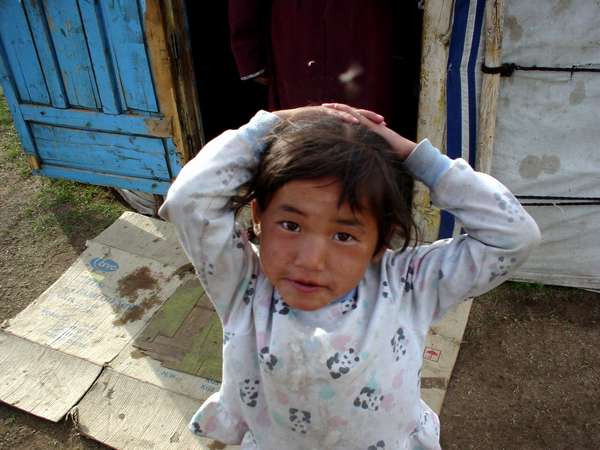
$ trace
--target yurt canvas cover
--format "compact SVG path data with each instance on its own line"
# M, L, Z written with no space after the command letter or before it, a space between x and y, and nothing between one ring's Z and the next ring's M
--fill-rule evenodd
M518 280L600 289L600 162L598 108L600 97L600 2L596 0L492 1L458 1L454 2L428 2L425 13L425 33L419 135L431 136L454 157L461 156L480 169L490 173L508 186L539 224L543 235L543 242L516 275ZM437 230L441 238L460 232L460 225L444 212L429 237ZM433 84L444 60L446 64L445 92ZM447 133L436 136L441 124Z

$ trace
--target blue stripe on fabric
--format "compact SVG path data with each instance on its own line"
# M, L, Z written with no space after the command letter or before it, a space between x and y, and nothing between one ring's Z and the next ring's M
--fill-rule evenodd
M463 146L467 146L469 163L474 167L476 158L477 126L477 104L475 72L483 21L486 0L456 0L448 62L447 95L447 146L448 156L455 158L462 156ZM440 218L439 238L447 238L453 235L455 224L454 216L442 210ZM463 87L461 83L461 69L464 58L468 58L466 66L467 74L467 111L468 117L463 117L462 110L462 103ZM475 14L472 35L467 36L467 31L472 1L475 1ZM468 127L467 134L469 142L462 142L462 131L464 126ZM465 43L468 38L471 42L469 55L465 55Z
M440 217L440 222L438 238L443 239L448 238L453 236L453 233L455 224L455 220L453 215L446 211L442 209Z
M461 75L460 71L462 62L469 10L470 0L456 0L448 61L447 74L447 155L453 159L462 156L462 119L461 96Z
M476 0L476 8L471 49L468 66L468 100L469 118L468 122L469 130L469 164L473 167L475 167L477 145L477 107L476 84L476 79L475 72L483 21L485 6L485 0Z
M464 45L468 18L470 0L456 0L454 8L454 13L450 47L449 52L447 72L447 155L453 159L462 156L462 119L461 96L461 75L460 71L464 49ZM442 210L440 217L440 223L438 235L440 239L451 237L453 233L454 225L454 216Z

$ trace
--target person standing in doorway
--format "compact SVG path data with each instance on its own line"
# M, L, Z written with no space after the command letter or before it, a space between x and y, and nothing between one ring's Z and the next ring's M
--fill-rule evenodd
M392 55L393 51L392 14L392 0L271 0L229 0L229 15L231 44L240 77L244 80L253 80L269 86L269 109L276 110L326 102L351 103L357 107L378 111L390 122L392 118Z

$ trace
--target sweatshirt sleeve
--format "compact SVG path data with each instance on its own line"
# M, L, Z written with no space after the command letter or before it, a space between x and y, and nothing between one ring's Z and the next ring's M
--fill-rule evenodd
M430 144L428 140L423 140L405 161L406 167L431 190L431 199L436 206L449 212L462 224L464 234L453 238L438 241L430 245L418 246L402 259L408 262L395 270L401 270L399 279L402 284L401 289L405 292L413 291L414 307L422 322L428 324L440 318L450 307L466 298L483 294L505 281L525 260L541 239L537 224L508 189L492 176L474 171L463 159L451 160ZM391 265L401 254L395 253L390 260Z
M247 240L245 233L240 230L235 222L234 212L229 205L232 196L239 194L241 186L250 180L254 173L264 146L263 139L279 120L275 115L261 110L245 125L239 129L227 131L208 143L196 157L186 164L169 190L158 215L175 225L182 245L223 322L225 324L236 300L248 302L256 278L257 260L254 252Z

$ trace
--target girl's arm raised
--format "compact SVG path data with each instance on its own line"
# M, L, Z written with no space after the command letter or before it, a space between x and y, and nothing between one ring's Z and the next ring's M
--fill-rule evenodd
M453 305L466 298L483 294L506 280L527 258L533 248L538 245L541 238L537 224L508 189L492 176L474 171L463 159L451 160L430 144L428 140L423 140L412 152L405 161L406 166L416 177L430 188L432 201L436 206L453 214L461 224L465 234L449 239L441 240L430 245L420 246L413 250L406 266L399 269L403 272L400 279L409 280L408 287L414 290L414 303L415 311L424 325L439 318Z
M540 242L540 232L535 222L509 190L493 177L475 171L462 159L452 160L442 154L426 140L417 145L388 128L384 122L373 119L373 112L357 109L341 104L323 104L327 108L344 112L386 139L404 161L405 165L414 176L428 186L431 191L433 203L438 207L452 213L461 223L466 234L414 249L407 260L404 253L393 255L389 260L389 272L401 271L399 279L402 284L399 289L405 292L413 291L414 309L425 327L433 320L440 318L447 309L464 298L482 294L503 282L525 261L531 250ZM395 265L396 259L403 259L407 263L401 267Z
M208 143L196 157L186 164L169 190L165 202L159 211L160 216L176 225L182 246L193 265L208 295L213 302L222 320L226 323L233 304L237 298L242 299L256 271L258 262L245 238L245 233L237 228L233 211L229 206L230 197L238 194L242 185L249 181L255 172L263 146L264 138L279 120L277 116L260 110L250 122L239 129L227 131Z

